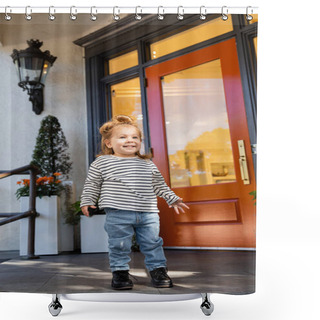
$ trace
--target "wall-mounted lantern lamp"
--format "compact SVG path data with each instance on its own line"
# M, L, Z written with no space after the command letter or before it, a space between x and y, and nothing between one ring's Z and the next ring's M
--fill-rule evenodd
M19 82L18 84L23 90L23 91L27 90L28 95L30 96L29 100L31 101L33 106L33 110L36 114L40 114L43 110L43 91L45 80L50 68L56 60L56 57L52 56L49 51L42 52L40 49L43 43L38 40L31 40L27 41L29 46L27 49L18 51L19 50L14 49L11 55L13 61L16 66L19 78Z

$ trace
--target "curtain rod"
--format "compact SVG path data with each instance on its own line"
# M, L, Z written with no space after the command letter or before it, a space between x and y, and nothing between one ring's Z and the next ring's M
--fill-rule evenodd
M138 15L145 14L159 14L163 15L168 14L176 14L180 15L189 14L200 14L204 15L211 14L245 14L249 15L258 13L258 7L253 7L249 6L245 7L234 7L230 6L210 7L203 6L195 7L180 6L174 7L163 7L165 6L151 7L140 6L132 7L126 7L116 6L110 7L88 6L89 7L79 6L64 7L58 6L43 7L29 6L24 7L18 6L0 6L0 13L4 13L6 16L12 14L24 14L29 17L31 14L46 13L53 15L54 14L60 14L67 13L72 15L81 14L88 14L92 15L105 14L111 14L115 15L124 14L134 14Z

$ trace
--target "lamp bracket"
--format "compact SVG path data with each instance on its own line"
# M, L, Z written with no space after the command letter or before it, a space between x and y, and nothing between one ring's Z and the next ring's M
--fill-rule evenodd
M29 101L31 101L32 102L33 110L37 115L41 114L41 113L43 110L43 88L36 88L38 89L34 89L30 90L30 94L28 90L29 97Z

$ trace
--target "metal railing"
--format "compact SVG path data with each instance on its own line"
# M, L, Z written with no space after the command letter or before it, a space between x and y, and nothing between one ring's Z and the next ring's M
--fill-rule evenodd
M6 218L4 219L0 219L0 226L28 217L29 218L28 225L28 238L27 259L34 259L39 257L35 255L35 220L37 215L36 208L36 176L40 171L36 166L32 165L27 165L22 167L8 171L0 171L0 179L2 179L14 175L30 174L29 197L29 207L28 211L21 213L22 212L14 213L0 213L0 218Z

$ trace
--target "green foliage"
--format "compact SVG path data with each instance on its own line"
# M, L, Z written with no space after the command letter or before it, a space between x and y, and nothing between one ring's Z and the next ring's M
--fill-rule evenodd
M37 177L36 186L37 197L56 195L60 195L63 190L65 189L60 179L68 178L72 167L72 163L70 160L70 156L68 152L68 144L59 122L57 118L49 115L42 120L36 141L36 144L33 152L31 164L37 166L40 170L40 177ZM16 190L16 195L18 199L22 196L29 196L29 186L30 182L27 178L17 182L21 186Z
M80 201L76 201L68 206L67 211L64 213L65 223L72 225L77 225L80 221L81 210L80 205Z
M53 173L58 172L62 174L64 178L68 178L72 167L72 163L70 160L70 156L68 152L68 144L59 122L57 118L53 116L49 115L42 120L38 135L36 141L35 148L33 152L31 164L39 167L42 176L53 176Z
M140 247L136 239L136 235L135 232L132 238L132 243L131 250L134 252L138 252L140 251Z
M56 178L56 177L61 175L59 173L55 173L54 172L53 177L48 177L46 176L37 178L36 183L36 191L37 197L41 198L41 197L45 196L58 195L64 190L64 186L61 184L61 180L57 179ZM17 184L21 186L17 189L16 194L17 199L24 196L29 196L30 184L30 179L22 179L22 180L17 182Z
M253 196L253 199L251 200L255 201L254 204L255 206L256 204L256 190L249 193L249 194Z
M77 201L67 206L67 210L64 214L65 221L67 224L76 225L80 222L81 215L83 215L82 211L80 206L81 202L80 200ZM95 209L92 215L96 215L105 214L104 210L103 209L99 209L97 203L96 205L97 209Z

